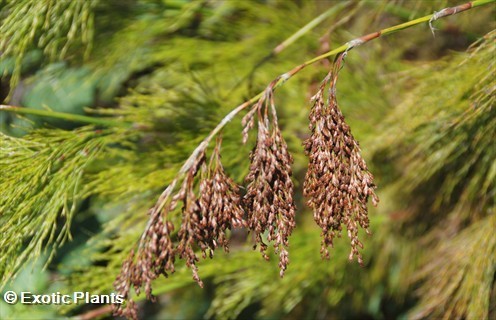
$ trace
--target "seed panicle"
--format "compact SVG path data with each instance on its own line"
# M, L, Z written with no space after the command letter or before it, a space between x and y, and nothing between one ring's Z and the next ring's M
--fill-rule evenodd
M198 247L202 253L202 258L213 257L213 251L220 245L228 252L227 230L233 228L240 228L246 225L238 187L231 178L227 176L220 161L220 149L221 139L219 139L207 166L204 151L199 153L193 164L186 173L181 186L177 193L173 194L173 190L177 180L173 181L162 195L155 207L150 210L150 220L137 248L133 250L122 266L121 272L114 283L115 290L127 300L126 305L114 305L114 315L137 319L137 311L136 304L130 297L131 285L138 296L144 286L147 299L154 301L151 284L153 280L162 275L166 277L175 270L174 265L176 256L185 260L186 264L192 271L193 279L203 288L203 283L199 276L197 264L199 258L195 251ZM177 247L172 240L174 226L172 222L167 220L169 212L175 210L178 204L182 202L182 219L180 228L177 234ZM199 197L195 191L195 185L199 185ZM198 173L201 172L198 183Z
M274 248L279 257L280 276L283 276L289 262L288 255L289 237L295 227L295 206L293 198L294 190L294 185L291 179L292 173L291 166L293 159L289 152L278 125L273 93L270 86L263 96L250 112L252 122L256 111L258 118L258 132L256 145L250 155L250 170L245 180L248 184L244 202L247 212L248 228L254 232L256 244L254 248L258 245L264 258L268 259L266 252L268 246L264 243L262 235L267 231L267 240L274 243Z
M324 258L329 258L329 247L333 247L334 237L340 237L344 224L351 242L350 260L357 258L359 264L363 265L363 260L359 250L363 248L363 244L358 238L358 227L364 228L368 232L369 222L367 204L368 198L372 197L373 204L377 205L378 199L374 191L376 187L373 182L373 177L361 155L361 151L358 143L355 139L338 106L336 95L336 85L339 71L344 60L346 52L337 57L332 70L328 74L322 83L316 95L312 99L314 103L309 116L310 122L311 137L304 142L305 151L309 158L309 163L304 183L304 194L308 199L307 204L314 210L314 219L322 230L322 244L321 253Z
M220 153L221 138L217 137L217 142L208 161L205 154L209 139L205 140L195 151L176 177L162 194L157 203L149 212L150 219L137 247L133 249L122 266L121 272L114 283L116 291L127 300L126 304L114 306L114 315L137 319L137 306L130 296L131 287L138 296L143 288L148 299L154 301L151 283L162 274L166 277L173 272L176 257L185 260L186 266L191 269L193 279L203 288L197 265L200 259L197 251L201 251L201 258L213 257L216 248L221 247L228 253L229 248L227 232L234 228L248 228L254 235L255 241L254 250L258 247L264 258L269 259L267 252L270 242L279 258L280 277L283 277L289 263L288 249L290 236L295 227L294 185L291 178L293 159L279 127L274 99L274 90L280 78L276 77L243 119L243 143L247 143L249 131L257 124L257 141L250 155L250 167L246 178L246 193L241 197L240 188L226 173L222 165ZM313 209L314 219L322 230L322 240L321 255L327 259L335 237L340 237L344 225L351 243L350 261L356 257L359 263L364 263L360 252L364 245L358 238L359 227L368 231L369 223L367 201L370 196L374 205L378 202L372 175L361 155L358 143L354 138L338 106L336 96L336 85L338 74L347 51L337 57L334 66L322 83L316 95L312 97L313 106L309 115L311 137L304 142L305 151L310 160L304 183L304 194L308 199L307 204ZM174 234L175 226L167 216L181 204L181 223L178 231ZM175 193L175 187L180 182L180 188Z

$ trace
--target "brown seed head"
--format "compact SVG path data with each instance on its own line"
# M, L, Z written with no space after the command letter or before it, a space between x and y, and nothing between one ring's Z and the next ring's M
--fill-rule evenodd
M346 226L351 243L350 261L356 256L359 263L363 262L362 257L359 251L363 246L358 237L358 226L367 230L369 223L367 201L371 195L374 205L379 201L374 191L373 176L368 170L365 162L361 156L358 143L354 138L338 106L336 95L336 84L339 70L345 55L340 55L336 60L334 67L325 78L316 95L312 98L314 103L309 116L310 122L311 137L304 142L305 150L309 158L309 163L304 184L304 194L308 199L307 204L314 210L314 219L322 229L322 256L328 258L329 254L328 248L333 246L333 241L336 236L340 236L342 229L342 224ZM324 92L329 85L327 99Z
M114 314L136 319L137 315L136 304L130 298L130 290L132 286L137 294L144 288L147 298L153 301L152 288L152 281L161 275L167 276L174 271L174 262L177 255L186 261L186 265L192 270L193 278L199 285L203 286L198 273L197 263L199 259L195 251L199 247L203 257L212 256L216 247L220 245L228 251L227 229L245 226L244 216L238 186L226 174L220 161L220 139L218 139L210 161L207 167L204 152L200 152L184 177L180 188L177 192L172 193L177 182L177 177L161 196L155 207L150 210L150 220L137 248L133 250L122 266L121 272L114 283L117 293L122 294L127 301L125 305L114 305ZM182 202L182 219L180 228L177 234L177 247L171 239L174 229L173 223L167 219L170 212L176 208ZM197 174L201 170L201 176L198 184ZM199 188L199 196L194 192Z
M246 180L248 184L244 201L247 213L248 227L255 233L255 241L259 246L264 258L268 259L266 253L267 247L261 236L267 231L267 240L274 243L274 247L279 256L279 265L282 277L289 262L287 248L289 244L288 238L295 226L295 207L293 198L294 186L291 180L291 165L293 160L287 149L287 145L282 136L278 126L272 90L267 90L263 98L256 104L252 110L256 110L258 114L258 133L256 145L250 155L251 165Z

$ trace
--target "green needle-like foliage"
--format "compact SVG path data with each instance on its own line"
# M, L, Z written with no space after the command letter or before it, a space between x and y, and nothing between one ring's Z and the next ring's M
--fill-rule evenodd
M419 271L418 276L426 282L419 291L420 301L417 307L411 312L411 317L419 319L429 317L441 319L489 319L490 301L494 275L496 271L496 237L493 233L496 229L496 215L493 208L493 214L473 224L448 241L440 243L427 257L428 262L423 269Z
M129 290L142 318L296 319L437 318L492 319L495 302L495 180L495 31L481 37L496 26L489 0L476 1L478 7L432 22L436 37L429 32L429 15L445 7L462 4L458 1L287 1L178 1L160 0L92 1L18 0L0 4L0 66L13 87L0 82L0 94L14 97L2 103L26 108L33 101L39 109L0 107L0 158L0 288L13 291L30 271L33 278L61 279L66 281L45 281L32 293L86 291L96 295L115 292L114 282L131 251L136 248L150 220L151 208L174 179L191 153L232 108L262 92L273 79L306 61L317 61L270 91L280 132L293 159L291 178L282 180L269 161L265 167L275 182L294 182L295 228L289 239L289 263L282 279L276 262L281 258L270 245L267 250L268 263L252 250L254 242L244 229L220 230L231 239L229 255L217 249L213 258L194 262L205 288L201 290L192 280L191 271L175 250L175 272L151 280L156 303L146 301L144 285L140 295ZM312 133L308 128L309 98L316 94L332 63L319 56L348 48L347 41L376 30L387 30L381 37L350 50L333 90L344 118L361 148L381 200L377 209L370 208L370 236L358 230L363 245L363 268L348 262L349 241L337 237L328 262L319 256L320 233L302 191L308 160L302 144ZM256 123L243 146L241 120L248 108L238 113L221 131L222 143L218 160L243 198L248 190L245 178L250 170L250 152L257 143ZM0 318L85 313L94 306L56 305L46 314L36 306L9 306L0 301ZM179 232L185 214L180 205L168 211L166 219L176 227L168 233L174 250L190 231ZM202 242L187 242L189 250L200 257L204 244L216 247L218 227L202 230ZM36 120L26 135L15 138L10 124L19 125L16 111ZM202 170L187 188L206 204L208 198L198 194L202 179L213 172ZM66 130L50 127L43 121L56 113ZM111 314L110 307L101 305L90 311L97 318ZM200 216L190 200L190 224L197 224ZM257 239L263 242L274 236L274 224ZM147 233L153 236L165 236L160 226ZM213 138L205 153L209 160L215 143ZM62 111L49 105L56 100L66 107ZM252 211L253 225L264 212ZM46 265L45 271L24 267ZM70 102L79 102L77 110L71 110ZM332 190L324 185L319 194ZM343 226L343 238L347 238L347 226Z
M406 233L396 235L406 243L408 237L418 242L426 253L408 248L410 268L402 270L407 284L421 280L419 294L420 301L411 315L417 317L488 319L489 302L495 269L496 248L494 235L496 210L496 150L494 143L496 136L496 112L494 105L496 100L495 57L496 51L494 45L496 34L494 30L487 35L466 54L459 54L447 61L441 61L418 70L411 80L418 81L417 86L396 109L386 124L388 128L378 139L380 148L376 152L376 158L396 163L396 170L386 174L396 182L390 187L396 191L398 200L403 203L398 220L390 226Z
M466 56L460 55L452 61L438 62L436 66L431 66L419 72L418 78L430 74L429 78L423 78L417 87L397 109L388 122L390 130L386 130L379 140L382 146L386 146L390 155L397 158L400 188L405 194L413 196L411 201L416 213L410 217L417 227L422 228L424 220L429 226L431 219L442 219L447 212L453 211L460 223L475 221L489 214L489 209L494 206L494 200L496 192L496 175L494 139L496 135L496 111L494 107L496 96L495 64L494 59L495 52L494 43L496 32L492 32ZM431 210L439 216L432 217L424 215L422 210ZM391 121L403 123L401 127L391 125ZM424 194L427 191L436 192Z
M28 51L39 47L49 60L62 59L67 53L69 48L77 43L87 47L82 51L90 49L93 36L94 15L93 11L99 0L71 1L50 0L46 1L28 0L8 1L6 5L0 7L2 14L0 28L1 37L0 42L1 62L4 58L15 57L15 65L11 80L11 85L15 85L19 80L23 58Z
M82 177L87 166L104 147L106 134L97 132L92 128L83 128L75 131L49 130L36 131L22 138L14 138L1 134L2 142L0 146L0 165L2 172L0 179L0 189L2 193L0 200L0 229L2 236L0 243L0 270L3 286L13 277L28 259L36 259L48 249L50 255L67 240L71 238L70 232L72 220L80 201L84 198L82 182Z

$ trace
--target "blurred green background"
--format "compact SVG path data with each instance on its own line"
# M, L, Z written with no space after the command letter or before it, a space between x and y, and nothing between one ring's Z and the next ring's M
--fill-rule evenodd
M0 269L2 294L8 290L42 293L84 291L107 294L113 291L113 283L126 256L145 228L148 210L196 146L230 110L263 90L272 79L299 64L365 34L414 19L462 2L438 0L353 1L243 0L222 1L148 0L20 0L0 2L0 97L3 104L45 111L46 117L0 110L0 229ZM301 193L307 162L301 142L309 136L308 123L309 101L332 64L325 60L303 70L275 92L279 122L295 160L293 167L297 207L297 227L290 239L290 266L281 280L275 256L267 263L252 247L251 238L242 232L233 232L230 253L217 252L216 257L199 262L199 273L206 285L202 290L191 278L191 272L179 260L176 274L154 281L155 304L137 297L142 319L496 319L496 158L495 3L490 4L435 21L435 38L425 23L355 48L348 55L337 86L339 103L376 181L380 204L370 210L372 236L363 235L365 268L348 261L349 241L338 238L329 261L320 260L320 233ZM100 305L55 306L12 306L0 301L0 319L111 318L108 307ZM245 146L241 143L241 115L223 130L222 160L228 174L241 185L249 168L248 156L256 141L254 132ZM282 42L303 29L303 35L274 52ZM85 121L69 121L72 115L89 116ZM69 115L64 119L53 116L60 111ZM317 22L311 30L303 28L311 21Z

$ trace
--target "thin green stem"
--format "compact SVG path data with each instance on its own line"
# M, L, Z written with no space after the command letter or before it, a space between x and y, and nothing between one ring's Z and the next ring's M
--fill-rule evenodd
M454 7L443 9L436 13L419 18L369 34L353 40L335 49L309 60L278 77L276 82L272 84L272 89L277 88L294 75L309 65L351 49L356 46L360 45L381 36L387 35L424 23L431 22L449 15L457 14L466 10L496 2L496 0L477 0ZM71 121L94 124L107 126L130 127L132 124L125 122L91 117L58 112L32 109L0 105L0 111L4 111L23 114L29 114L46 117L57 118ZM261 92L247 101L237 107L230 112L198 147L192 155L196 155L207 146L211 139L237 114L241 111L257 101L265 92ZM302 28L307 32L325 18L333 12L328 11L317 18ZM284 41L283 43L289 44L295 41L299 37L298 33L305 34L299 31L291 37ZM183 172L187 171L188 167L192 162L190 157L183 167Z
M342 8L347 6L352 2L346 1L333 6L317 17L304 26L295 33L281 43L273 49L272 53L277 54L293 43L301 37L313 29L322 22Z
M429 15L376 32L366 35L348 42L335 49L305 62L286 73L279 76L269 84L271 90L275 89L307 66L327 58L352 49L354 47L362 44L384 35L391 34L399 31L422 23L431 22L449 15L453 15L469 9L487 4L496 2L496 0L480 0L467 3L454 7L442 9L437 13ZM253 104L261 98L266 93L263 91L237 107L224 117L221 121L197 147L191 155L186 161L178 174L183 174L187 172L195 162L197 156L205 150L212 139L217 134L240 112Z
M68 113L59 112L47 110L43 110L20 107L5 105L0 105L0 111L4 111L19 114L23 114L59 119L74 122L86 123L90 124L99 125L110 127L131 127L132 124L128 122L115 120L92 117Z
M251 88L254 75L256 70L257 70L267 62L276 56L288 47L294 43L300 38L323 22L327 19L341 10L353 3L350 1L344 1L337 4L328 9L298 30L289 37L275 47L271 52L256 63L252 68L248 74L241 79L234 85L232 90L239 87L240 84L249 78L249 88Z
M453 15L472 8L490 3L496 2L496 0L479 0L454 7L441 10L437 13L420 18L372 33L353 40L335 49L308 61L279 76L270 83L266 90L273 90L281 85L297 73L309 65L324 59L352 49L357 46L377 38L382 35L389 34L417 25L423 23L430 22L449 15ZM163 208L169 196L172 192L176 184L184 174L188 172L194 164L198 156L204 152L213 138L241 111L251 106L256 102L267 92L265 90L233 109L230 113L225 116L221 121L197 147L183 165L174 180L166 189L159 198L154 210L157 217L159 211ZM153 219L153 216L149 222L146 229L150 226Z
M361 44L367 42L380 36L388 35L411 27L417 25L424 23L429 22L435 17L436 13L429 15L412 20L398 25L383 29L377 32L372 33L368 35L363 36L357 39L361 41L360 45ZM446 9L453 9L451 13L444 16L437 17L442 18L448 15L453 15L469 9L488 4L496 2L496 0L478 0L461 5L456 7L448 8ZM333 50L312 59L304 63L305 65L309 65L324 59L335 55L343 52L346 50L351 49L349 44L349 42ZM441 12L445 9L438 11Z

